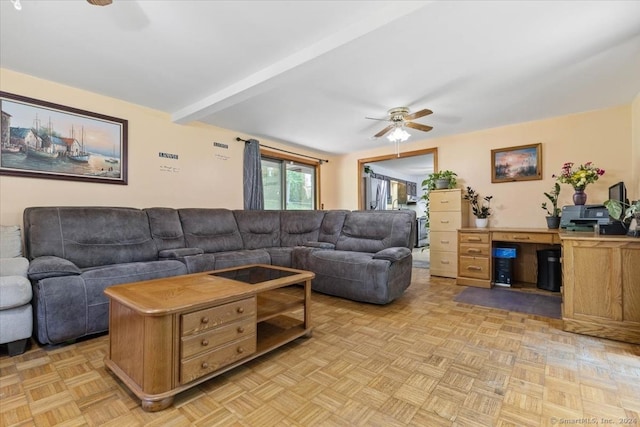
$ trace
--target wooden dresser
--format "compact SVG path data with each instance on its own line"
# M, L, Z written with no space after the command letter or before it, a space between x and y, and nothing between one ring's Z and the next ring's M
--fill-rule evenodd
M559 235L562 241L563 261L563 283L562 292L563 300L562 313L564 330L589 335L640 344L640 239L623 236L605 236L582 232L564 232Z
M430 192L429 214L430 226L430 275L456 278L458 270L458 253L457 230L467 226L468 216L468 205L464 203L462 189L449 189L445 190L434 190Z

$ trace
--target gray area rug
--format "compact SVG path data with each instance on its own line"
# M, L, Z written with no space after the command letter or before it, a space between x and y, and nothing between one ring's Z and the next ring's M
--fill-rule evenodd
M489 289L472 287L468 287L455 297L453 301L469 304L541 316L559 319L561 318L561 297L559 294L551 295L544 295L535 293L523 292L510 289L495 288Z

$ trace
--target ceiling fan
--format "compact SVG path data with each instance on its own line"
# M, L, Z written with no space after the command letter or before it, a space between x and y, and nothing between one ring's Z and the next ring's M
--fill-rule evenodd
M412 122L412 120L432 114L433 112L428 109L423 109L414 113L410 113L410 109L407 107L397 107L388 110L388 117L384 119L365 117L367 119L392 122L373 137L378 138L383 136L393 129L396 128L408 127L426 132L431 131L433 127Z

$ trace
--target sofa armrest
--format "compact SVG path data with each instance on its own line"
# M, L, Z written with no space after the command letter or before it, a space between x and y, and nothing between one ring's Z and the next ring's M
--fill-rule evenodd
M50 277L56 277L72 275L80 275L82 272L75 264L68 260L54 256L45 256L36 258L29 263L28 274L29 279L38 280Z
M17 257L13 258L0 258L0 276L16 276L27 277L27 273L29 266L29 262L26 258L22 257Z
M411 255L411 250L405 247L392 247L381 250L373 255L373 259L379 259L388 260L392 262L397 261Z
M326 242L309 241L304 243L304 246L313 248L326 249L335 249L335 244Z
M170 249L162 250L158 253L159 258L166 259L177 259L182 258L188 256L203 254L204 250L200 248L178 248L174 249Z

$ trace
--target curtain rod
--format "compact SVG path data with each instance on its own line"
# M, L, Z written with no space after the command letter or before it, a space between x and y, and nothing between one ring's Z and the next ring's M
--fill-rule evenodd
M282 149L265 145L262 145L263 147L291 154L302 157L304 157L319 161L320 163L321 164L330 162L328 161L330 160L318 158L311 156L306 155L297 153ZM248 140L243 139L239 137L236 137L236 141L242 141L246 143Z

